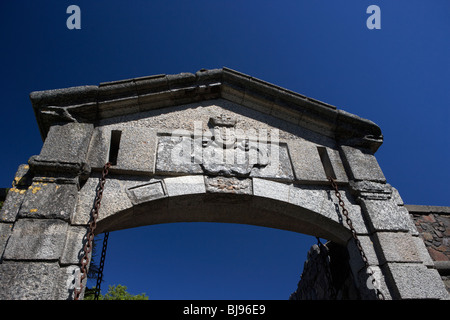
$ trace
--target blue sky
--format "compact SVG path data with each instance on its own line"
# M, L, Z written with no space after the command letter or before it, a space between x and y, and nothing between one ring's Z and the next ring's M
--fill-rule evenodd
M0 160L0 187L9 187L18 166L40 152L42 142L28 95L32 91L69 87L164 73L195 72L200 69L228 67L322 101L375 122L381 127L386 140L376 155L388 182L399 190L404 202L410 204L449 205L450 115L450 2L443 0L425 1L333 0L313 1L87 1L1 1L0 6L0 30L2 73L0 89L2 93L0 127L3 155ZM151 299L287 299L296 286L308 248L316 241L314 237L265 228L239 225L195 223L152 226L111 233L106 263L103 289L110 284L124 284L135 294L146 292ZM367 7L374 4L381 8L381 30L370 30L366 27ZM81 8L81 30L68 30L66 9L73 3Z

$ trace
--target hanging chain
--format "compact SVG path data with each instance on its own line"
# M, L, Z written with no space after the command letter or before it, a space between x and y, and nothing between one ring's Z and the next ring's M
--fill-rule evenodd
M104 234L102 250L97 279L96 285L95 289L94 300L98 300L101 292L101 285L103 276L103 272L106 254L107 244L108 242L109 232L105 232Z
M372 285L376 292L377 298L380 300L385 300L383 293L379 290L377 282L374 276L374 273L369 264L368 261L358 237L356 231L353 226L352 222L345 207L345 204L342 198L337 185L334 179L328 176L328 180L329 180L335 192L336 197L338 198L340 207L342 208L342 212L345 217L347 225L349 226L352 236L359 251L366 268L367 273L372 280Z
M89 265L90 261L89 255L92 252L96 226L97 226L97 220L103 194L104 187L111 163L109 162L105 164L102 172L102 176L98 185L97 190L96 196L93 209L91 211L91 220L89 226L89 230L87 235L87 239L83 249L84 254L81 260L81 266L80 270L81 274L79 282L74 291L74 299L79 300L82 291L84 279L87 277L87 269ZM103 257L103 251L102 254Z

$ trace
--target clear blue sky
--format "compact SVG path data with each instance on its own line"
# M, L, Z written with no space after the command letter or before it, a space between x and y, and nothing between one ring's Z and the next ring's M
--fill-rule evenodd
M28 95L32 91L69 87L164 73L195 72L200 69L228 67L333 105L373 121L381 127L386 140L376 155L389 183L398 189L407 204L449 205L450 157L450 2L446 0L423 1L335 0L311 1L141 1L4 1L0 2L0 57L2 62L0 131L3 152L0 161L0 187L9 187L18 166L40 151L42 143ZM296 287L308 249L317 240L313 237L278 230L240 225L194 223L152 226L111 233L105 270L103 290L110 284L124 284L135 294L146 292L151 299L286 299ZM81 30L68 30L66 9L71 3L81 7ZM368 30L366 8L373 3L381 8L381 30Z

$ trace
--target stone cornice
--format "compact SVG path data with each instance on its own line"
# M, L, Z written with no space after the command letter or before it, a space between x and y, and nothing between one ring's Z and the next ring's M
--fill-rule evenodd
M404 205L411 214L421 214L426 215L431 214L435 214L450 215L450 206L439 206L419 205L410 205L406 204Z
M182 73L174 75L159 75L102 83L97 86L83 86L60 89L31 92L30 97L42 137L45 138L50 127L56 123L67 122L80 122L95 123L103 119L201 101L222 98L282 119L335 139L342 144L365 148L375 152L384 140L380 128L374 123L370 121L336 108L336 107L224 67L220 69L207 70L203 69L195 73Z

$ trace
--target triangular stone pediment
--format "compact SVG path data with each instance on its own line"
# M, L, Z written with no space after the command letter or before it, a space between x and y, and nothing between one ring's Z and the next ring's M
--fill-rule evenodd
M84 86L61 89L33 92L30 95L42 137L45 138L49 129L53 124L63 122L100 123L119 117L127 117L153 111L164 113L175 107L201 103L212 100L226 102L233 107L237 105L241 107L240 114L251 114L260 118L260 122L266 122L269 117L273 123L277 121L285 126L290 126L294 132L301 130L312 139L319 137L329 138L337 142L365 148L375 152L382 143L382 136L380 128L372 122L341 110L333 106L277 86L227 68L209 70L201 70L196 73L182 73L175 75L160 75L103 83L96 86ZM249 110L244 113L243 108Z
M161 108L102 119L95 126L88 161L91 167L101 169L107 159L114 140L114 132L120 134L120 151L113 170L129 173L131 172L155 175L196 175L201 174L242 178L255 177L287 182L327 182L327 168L333 171L331 175L341 182L348 181L340 158L337 144L333 138L313 131L297 124L222 98L208 100Z

